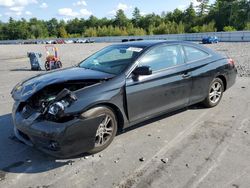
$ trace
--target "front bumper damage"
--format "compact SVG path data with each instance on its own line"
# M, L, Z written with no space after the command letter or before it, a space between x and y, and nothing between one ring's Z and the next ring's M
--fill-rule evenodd
M26 119L23 117L22 112L18 109L20 104L17 102L15 102L12 112L12 116L14 124L14 132L17 138L21 141L30 146L33 146L46 153L53 156L60 158L64 158L74 156L88 151L94 148L96 131L104 116L99 116L94 118L86 119L82 119L81 117L72 119L72 120L62 123L53 122L41 118L41 114L36 112Z

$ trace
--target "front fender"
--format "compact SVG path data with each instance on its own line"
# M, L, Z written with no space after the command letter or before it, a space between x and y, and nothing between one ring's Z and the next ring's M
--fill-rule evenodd
M111 103L117 106L121 106L122 105L123 97L123 93L122 89L117 89L115 90L114 90L102 93L94 94L83 95L76 93L75 93L77 97L77 101L71 104L71 106L65 109L65 114L79 114L84 112L90 108L91 107L101 103Z
M101 104L110 104L117 107L119 109L123 116L124 120L128 119L127 118L125 111L126 107L125 92L124 86L125 88L125 79L124 74L113 79L103 83L80 90L74 92L78 100L71 104L71 106L65 109L65 113L70 115L79 114L83 113L84 112L94 106Z

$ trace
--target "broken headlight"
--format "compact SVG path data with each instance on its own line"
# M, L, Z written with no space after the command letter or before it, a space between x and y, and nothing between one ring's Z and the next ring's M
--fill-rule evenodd
M56 102L54 103L49 106L48 113L52 115L59 116L61 116L63 113L65 108L69 106L69 102L65 101L66 100L62 100L58 102Z
M67 89L65 89L61 91L56 97L48 106L47 110L48 114L58 117L61 117L65 114L64 113L65 108L69 107L71 104L72 103L77 100L76 96L70 91Z

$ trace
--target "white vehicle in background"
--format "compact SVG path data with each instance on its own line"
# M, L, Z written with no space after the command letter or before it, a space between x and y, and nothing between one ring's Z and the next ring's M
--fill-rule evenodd
M71 44L75 42L74 41L70 39L69 40L65 40L66 45L67 44Z
M76 43L86 43L87 40L85 39L77 39L73 42Z
M53 44L54 41L53 40L50 40L46 41L46 44Z

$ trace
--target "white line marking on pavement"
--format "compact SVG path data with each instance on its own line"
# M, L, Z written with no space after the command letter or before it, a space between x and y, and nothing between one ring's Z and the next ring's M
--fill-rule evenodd
M152 158L147 161L133 172L133 174L129 175L126 179L121 181L117 187L121 186L125 184L127 180L132 179L134 180L137 174L143 171L144 170L148 169L151 165L151 164L157 155L158 157L164 154L171 148L175 145L182 141L185 137L191 134L195 128L201 124L200 120L210 111L208 110L207 110L201 114L198 118L193 121L190 126L189 126L181 132L165 146L158 151ZM132 187L134 187L133 185Z
M200 176L202 177L200 178L195 182L194 182L192 187L196 188L197 187L201 187L199 186L202 181L215 169L219 166L221 161L222 161L222 159L229 147L231 142L226 142L228 143L224 143L226 144L222 149L222 150L219 155L218 158L215 159L213 163L204 174L204 175ZM242 120L239 127L234 130L240 130L247 124L245 123L249 121L249 120L250 119L246 118ZM231 138L235 137L235 136L237 132L234 132L231 136Z

